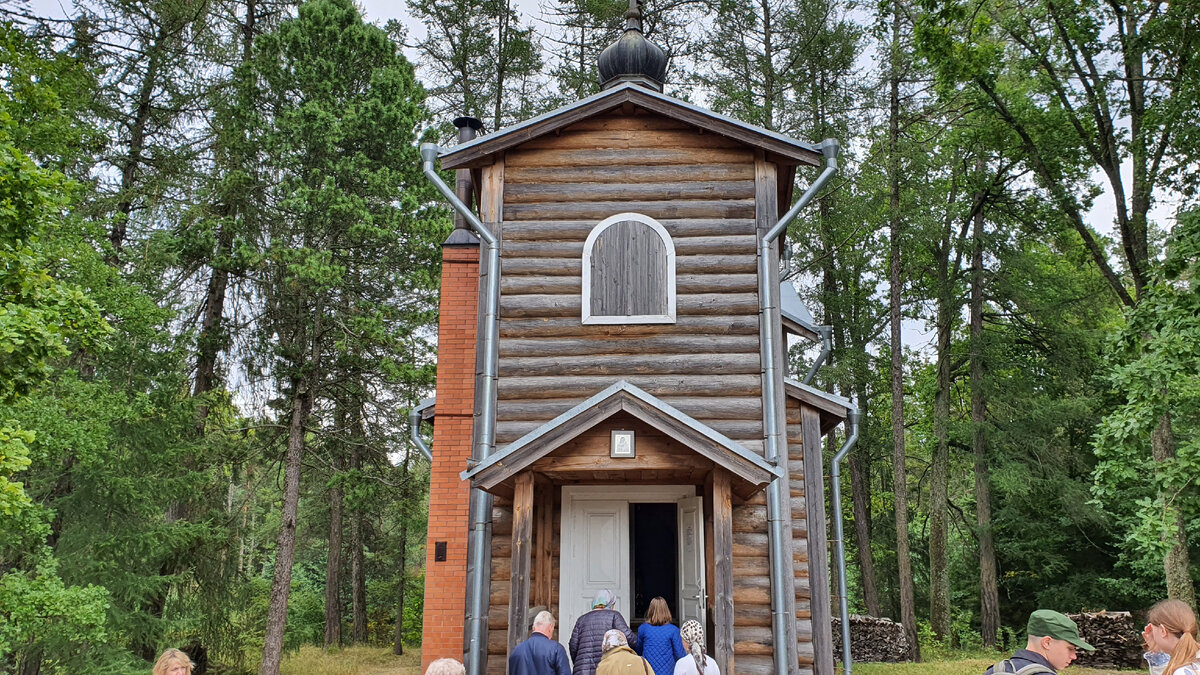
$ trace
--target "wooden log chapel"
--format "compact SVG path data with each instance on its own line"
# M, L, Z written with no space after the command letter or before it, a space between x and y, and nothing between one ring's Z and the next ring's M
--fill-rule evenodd
M534 612L545 607L555 615L563 644L598 589L614 591L618 609L636 630L653 596L666 597L676 623L695 618L705 624L708 649L724 674L834 673L822 454L823 436L849 417L851 402L804 384L785 371L788 335L816 341L819 333L788 282L780 283L776 225L789 213L797 167L834 166L835 146L797 140L717 114L661 93L667 63L662 51L642 36L640 12L632 0L623 37L600 56L601 93L477 139L478 121L461 118L459 144L449 149L423 148L427 174L436 181L433 160L457 173L457 188L439 185L459 212L455 230L444 245L436 397L423 411L434 430L423 627L423 666L441 656L463 659L471 675L504 674L510 649L527 637Z

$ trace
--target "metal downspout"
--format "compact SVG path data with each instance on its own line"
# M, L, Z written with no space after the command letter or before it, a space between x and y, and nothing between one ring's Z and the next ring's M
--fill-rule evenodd
M432 462L432 453L431 449L420 436L420 426L423 411L431 407L435 404L435 398L429 398L421 401L409 412L410 438L413 444L428 461Z
M822 347L821 351L802 381L805 384L810 384L828 356L832 348L832 326L816 326L817 330L821 336L822 340Z
M840 463L854 446L859 436L860 411L855 407L849 412L850 434L833 459L831 473L839 589L843 660L843 675L851 675L852 671L850 633L847 591L846 570L840 483Z
M774 479L767 490L767 507L771 588L771 600L774 672L778 675L791 674L798 665L788 661L787 622L795 620L786 613L786 589L792 587L788 582L793 577L792 556L788 554L784 544L791 538L783 529L782 513L789 500L786 457L781 457L781 437L776 410L782 392L776 385L778 369L772 317L779 312L778 288L770 283L771 246L800 212L836 173L839 144L832 138L821 143L821 151L827 161L827 166L796 203L760 240L758 258L760 333L762 337L762 358L764 377L764 423L766 434L765 460L784 468L784 477Z
M440 151L438 144L423 143L420 149L424 174L485 244L488 274L485 296L483 356L483 371L481 377L480 408L478 412L479 437L471 458L480 462L489 456L495 437L494 393L496 388L500 252L497 238L442 179L433 165ZM488 609L483 590L485 576L481 571L488 568L485 546L490 515L490 500L475 497L470 501L470 517L467 601L466 666L468 675L485 675L487 637L483 632Z

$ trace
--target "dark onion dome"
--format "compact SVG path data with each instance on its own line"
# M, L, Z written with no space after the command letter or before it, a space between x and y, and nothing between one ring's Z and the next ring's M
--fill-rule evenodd
M602 88L606 89L623 82L636 82L662 92L668 63L668 58L662 49L645 38L642 31L641 16L637 0L630 0L630 8L626 14L626 29L619 39L600 54L598 61L598 67Z

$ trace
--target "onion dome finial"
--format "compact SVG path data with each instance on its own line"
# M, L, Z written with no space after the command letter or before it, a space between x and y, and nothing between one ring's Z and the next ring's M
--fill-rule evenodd
M662 49L645 38L642 27L642 16L637 0L630 0L630 7L626 14L626 27L619 39L600 54L598 62L599 72L602 88L610 88L624 82L634 82L662 92L668 62L668 58Z

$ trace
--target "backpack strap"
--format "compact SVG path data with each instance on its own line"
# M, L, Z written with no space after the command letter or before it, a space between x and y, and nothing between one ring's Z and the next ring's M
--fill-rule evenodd
M991 670L994 675L1006 674L1021 675L1057 675L1054 671L1040 664L1032 663L1018 670L1009 659L1005 659L993 665Z

